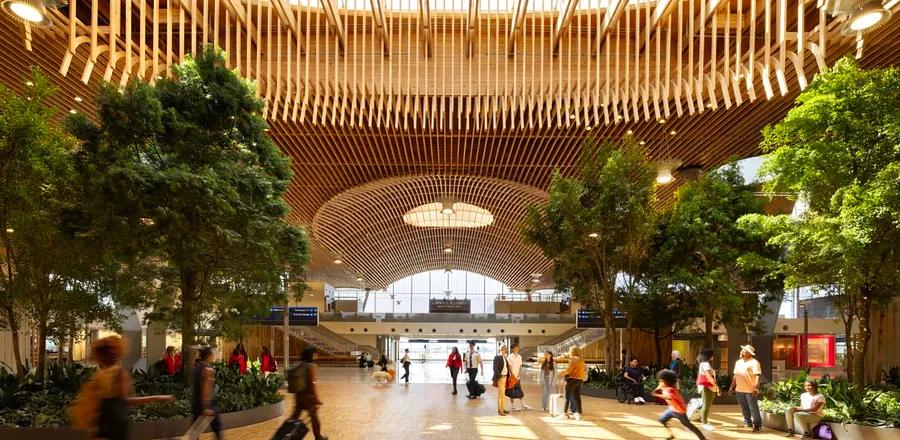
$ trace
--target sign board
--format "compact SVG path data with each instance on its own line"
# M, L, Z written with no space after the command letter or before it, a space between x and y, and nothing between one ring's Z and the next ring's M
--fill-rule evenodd
M809 342L809 367L831 368L835 367L835 336L827 334L811 334L808 336ZM795 365L803 366L804 358L804 339L802 334L795 336L795 346L799 348L795 352Z
M318 307L288 307L288 324L294 326L319 326ZM281 306L270 307L270 312L269 316L263 318L255 319L254 323L265 325L283 325L284 321L284 317L285 307Z
M429 313L471 313L471 300L451 299L431 299L429 302Z
M604 318L602 313L599 313L589 309L582 309L578 309L576 316L576 328L605 328ZM618 309L613 309L613 318L615 321L616 326L620 327L624 325L626 314Z

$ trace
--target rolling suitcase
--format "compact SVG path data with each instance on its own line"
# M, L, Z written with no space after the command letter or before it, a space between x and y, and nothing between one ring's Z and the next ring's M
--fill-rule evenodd
M470 397L475 398L481 396L485 391L485 387L481 384L476 381L470 381L472 380L466 382L466 386Z
M551 394L549 397L549 406L548 410L549 414L553 417L560 415L564 412L565 400L565 394L563 393L562 386L559 386L556 394Z
M282 424L273 436L271 440L299 440L305 437L309 430L301 420L295 419L288 419Z

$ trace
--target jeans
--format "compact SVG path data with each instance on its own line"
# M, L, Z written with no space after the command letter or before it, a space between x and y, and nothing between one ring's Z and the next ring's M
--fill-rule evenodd
M542 375L541 380L542 385L541 406L542 411L549 409L549 397L553 392L553 381L551 377L546 377Z
M566 378L565 395L565 408L563 412L582 413L581 388L583 381L579 379Z
M795 412L792 408L785 413L788 429L796 433L800 433L804 434L809 433L812 429L822 418L822 416L817 414L800 411ZM798 431L797 427L801 427Z
M690 421L686 414L682 413L678 413L670 409L666 409L659 418L659 422L668 428L667 422L673 418L674 418L680 421L682 424L684 426L694 433L701 440L705 439L701 431L694 425Z
M712 389L707 387L703 387L702 394L703 406L700 411L700 419L702 424L708 424L710 420L708 420L711 409L712 404L715 397L715 393Z
M761 428L762 423L760 411L758 405L758 397L751 394L753 393L737 392L736 391L735 396L740 406L745 425L752 426L755 428Z

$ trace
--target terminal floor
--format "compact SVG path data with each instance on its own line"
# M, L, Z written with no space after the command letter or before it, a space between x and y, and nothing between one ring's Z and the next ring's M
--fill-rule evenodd
M641 406L621 404L611 399L583 397L584 417L580 420L556 420L540 412L540 387L534 382L534 373L524 375L525 403L535 409L530 411L514 412L507 416L498 416L496 409L496 389L492 388L487 379L479 379L489 389L482 398L470 400L465 397L465 386L459 386L459 395L453 396L449 384L429 383L394 384L376 387L367 383L371 370L351 368L328 368L322 367L317 385L319 394L324 403L320 408L323 433L333 440L378 439L435 439L532 440L555 439L577 440L596 439L622 440L635 439L666 439L667 431L655 420L665 407L650 404ZM784 433L764 429L763 433L753 433L740 426L742 419L737 405L720 405L713 408L712 422L717 429L706 436L711 439L752 439L771 440L783 438ZM284 418L226 431L225 439L269 440ZM697 438L674 420L670 422L677 439ZM424 372L442 370L438 365L423 368ZM285 401L289 412L294 404L289 395ZM203 440L213 440L213 435L204 433Z

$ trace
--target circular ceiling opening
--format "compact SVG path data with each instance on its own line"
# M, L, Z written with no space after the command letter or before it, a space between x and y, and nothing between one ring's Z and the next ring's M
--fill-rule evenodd
M435 202L418 206L408 211L403 215L403 219L406 224L418 227L463 228L476 228L491 225L494 221L494 215L487 210L471 204L460 202Z

